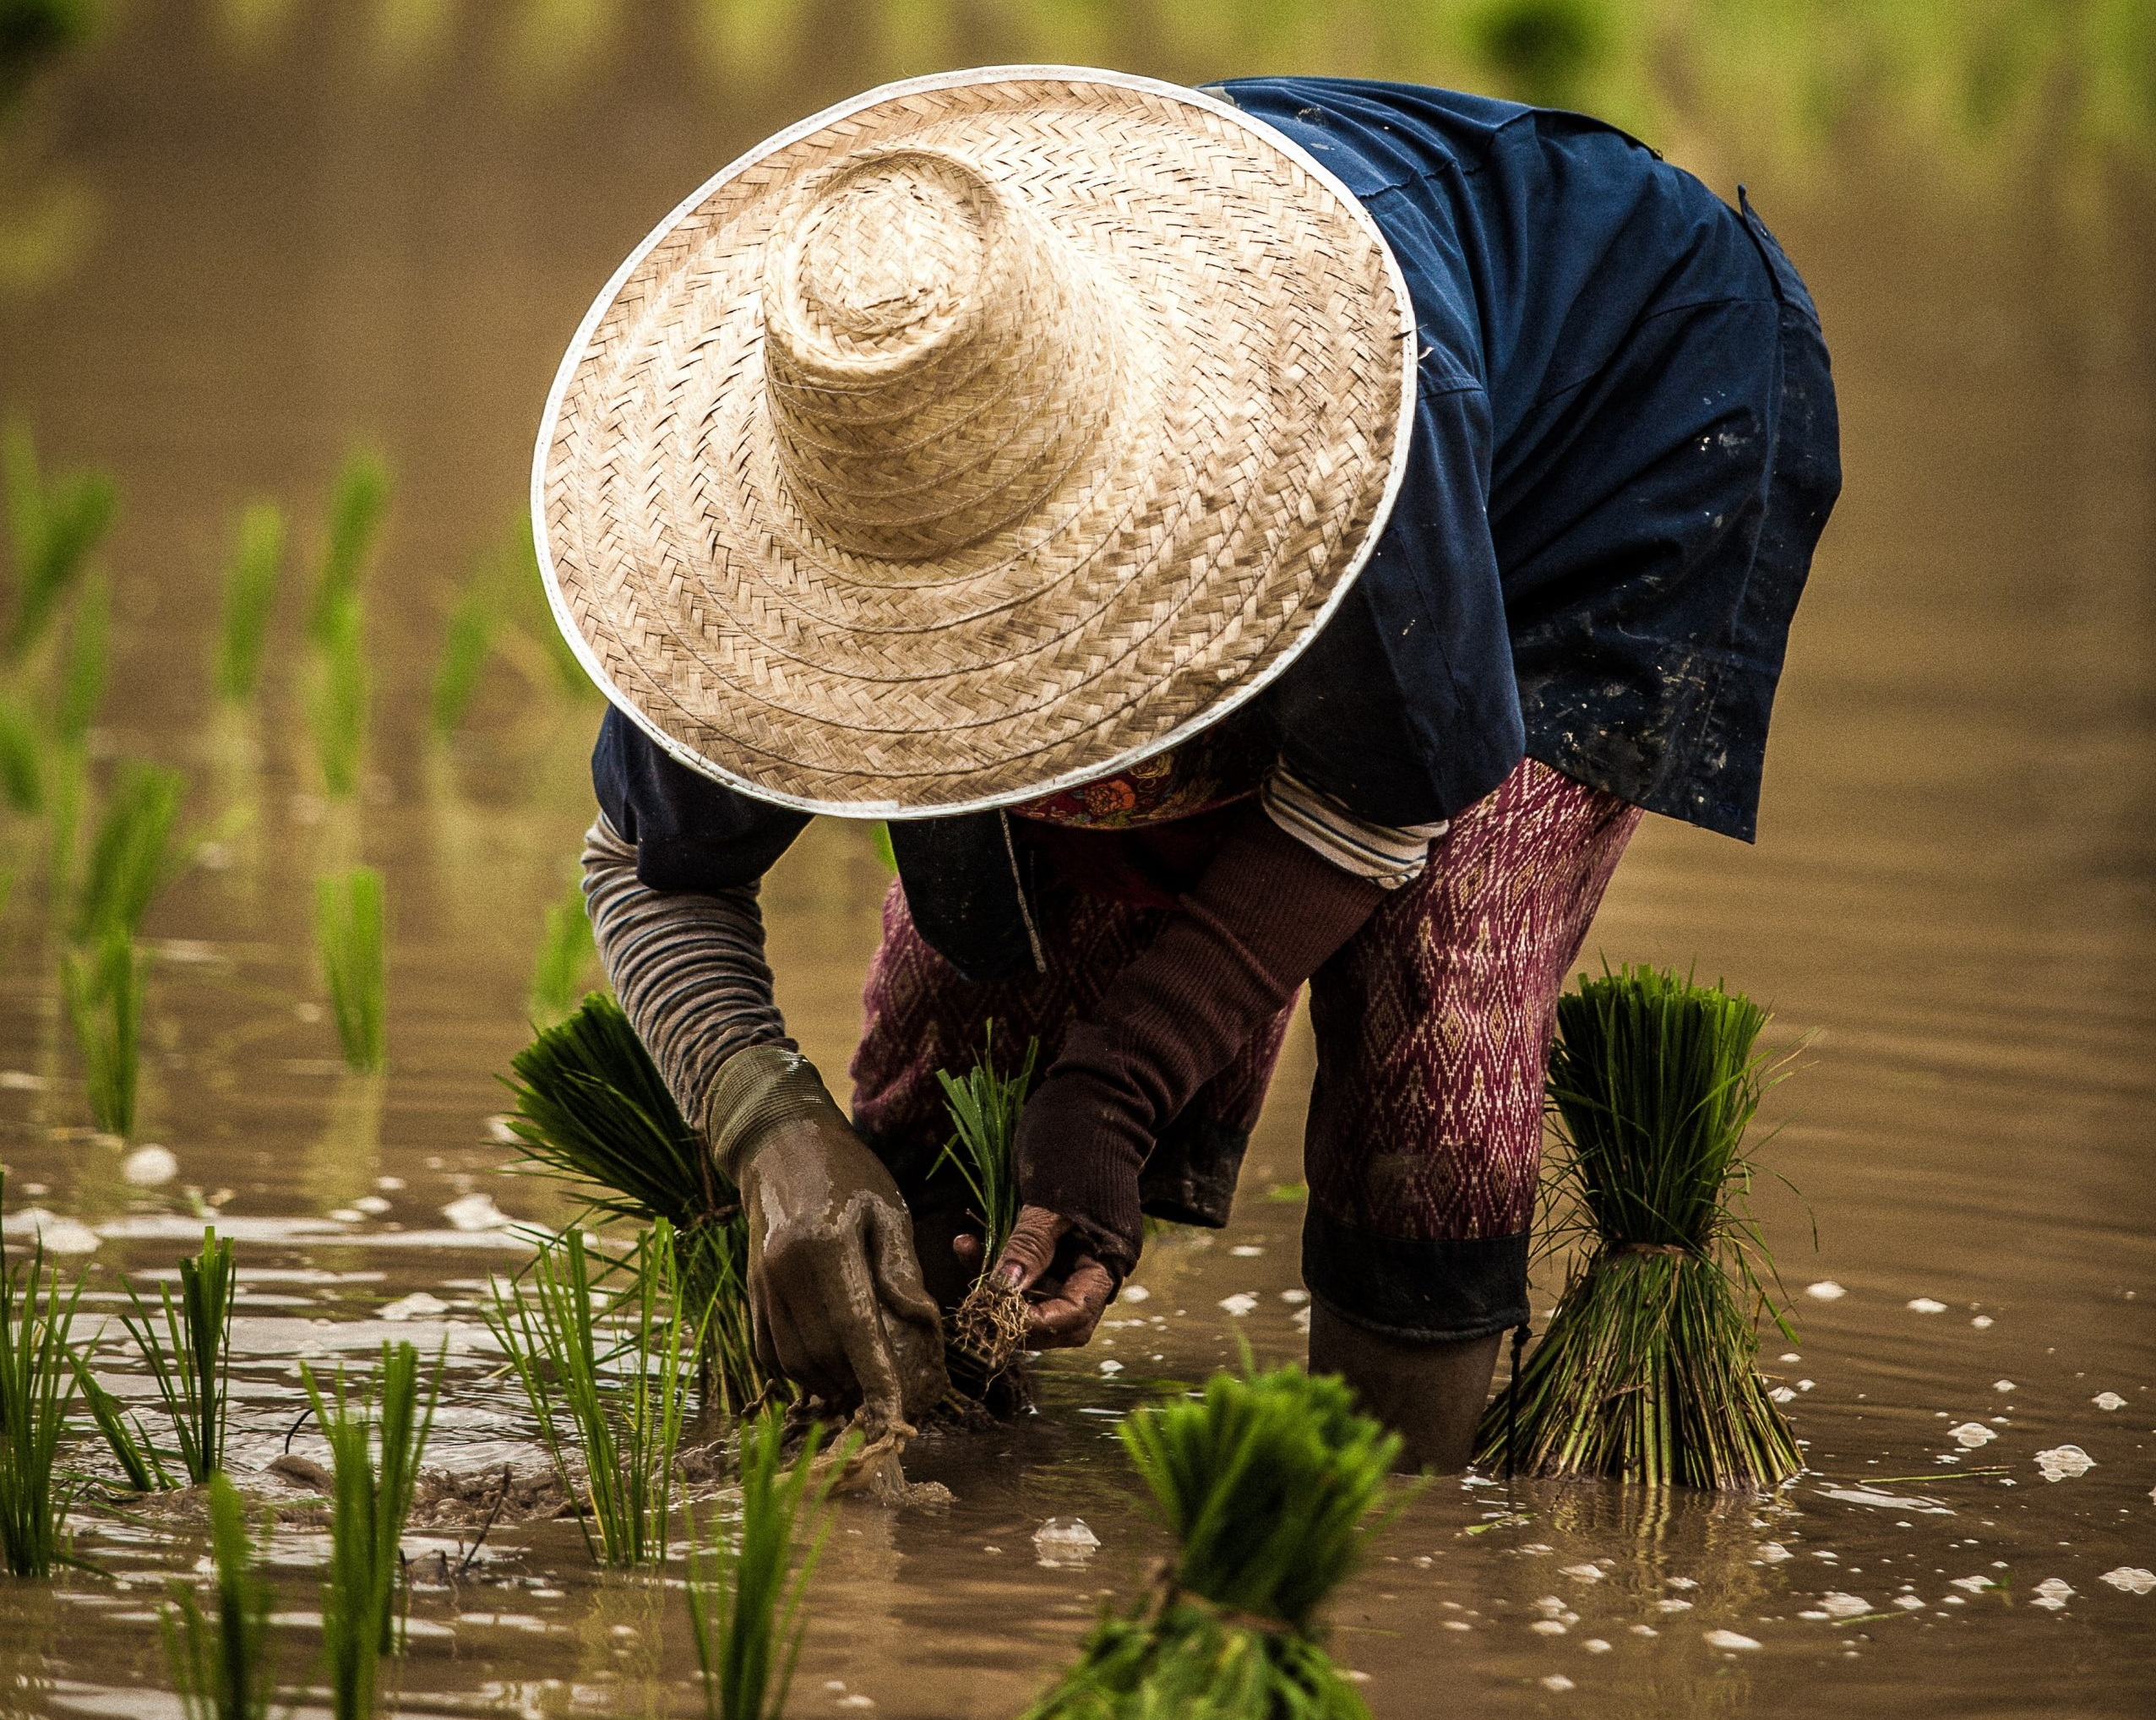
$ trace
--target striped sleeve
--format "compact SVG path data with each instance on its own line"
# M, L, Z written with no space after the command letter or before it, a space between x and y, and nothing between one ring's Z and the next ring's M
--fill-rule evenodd
M1447 831L1448 822L1399 827L1379 825L1357 818L1282 767L1277 767L1261 788L1260 804L1276 825L1335 865L1391 891L1417 879L1426 868L1429 846Z
M585 895L602 965L629 1019L653 1057L684 1115L700 1127L709 1126L702 1108L720 1067L735 1051L761 1043L794 1048L775 1001L755 884L710 895L652 890L637 878L635 850L602 814L586 834L583 858Z

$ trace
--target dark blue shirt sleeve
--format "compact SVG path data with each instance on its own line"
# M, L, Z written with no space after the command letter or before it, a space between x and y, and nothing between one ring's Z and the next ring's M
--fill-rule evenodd
M637 847L637 876L649 889L710 894L754 882L777 860L810 820L809 814L753 799L689 769L669 756L616 708L608 707L592 757L593 784L600 807L618 833Z

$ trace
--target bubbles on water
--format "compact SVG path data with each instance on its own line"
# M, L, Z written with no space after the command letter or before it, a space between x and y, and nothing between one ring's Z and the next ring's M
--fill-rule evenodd
M1539 1681L1542 1687L1551 1691L1560 1693L1569 1691L1576 1688L1574 1680L1560 1674L1553 1674L1543 1677Z
M1974 1422L1968 1422L1950 1429L1949 1435L1965 1449L1976 1449L1998 1438L1995 1429Z
M1146 1287L1141 1284L1124 1284L1119 1294L1119 1300L1128 1304L1139 1304L1149 1300L1152 1293Z
M1731 1652L1757 1651L1763 1646L1758 1640L1731 1630L1718 1629L1703 1632L1703 1640L1712 1647Z
M1582 1641L1580 1646L1584 1652L1598 1654L1611 1652L1613 1645L1604 1639L1591 1638Z
M2091 1401L2099 1409L2107 1412L2114 1412L2125 1407L2126 1401L2123 1396L2113 1391L2106 1391L2095 1396Z
M384 1320L398 1322L437 1317L450 1311L450 1304L424 1291L415 1292L384 1305L378 1311L377 1317Z
M1600 1567L1590 1563L1582 1563L1560 1568L1559 1574L1583 1581L1599 1581L1605 1574Z
M1239 1319L1247 1315L1258 1306L1258 1298L1253 1293L1239 1292L1221 1299L1217 1305L1232 1317Z
M177 1157L167 1147L153 1143L142 1146L127 1156L121 1164L121 1174L124 1181L136 1187L155 1187L168 1182L177 1176L179 1168Z
M1996 1586L1992 1578L1980 1574L1952 1580L1952 1586L1971 1594L1977 1594Z
M1830 1302L1842 1299L1847 1293L1845 1287L1832 1280L1815 1282L1806 1287L1805 1293L1814 1299Z
M1528 1627L1531 1631L1545 1636L1560 1636L1567 1633L1567 1626L1559 1619L1553 1618L1544 1618L1531 1621Z
M1228 1252L1232 1257L1247 1259L1261 1257L1266 1251L1261 1245L1246 1244L1232 1246Z
M1818 1608L1827 1617L1838 1619L1859 1616L1872 1610L1869 1601L1850 1592L1834 1591L1821 1596Z
M2001 1393L2011 1393L2018 1389L2015 1381L2003 1378L1994 1382L1993 1388L1995 1391Z
M1300 1307L1309 1303L1310 1296L1309 1291L1298 1287L1287 1289L1279 1293L1280 1299L1289 1306Z
M1970 1324L1978 1330L1984 1330L1989 1328L1995 1323L1993 1318L1988 1315L1979 1314L1972 1318Z
M2102 1574L2099 1580L2123 1592L2138 1595L2147 1593L2156 1587L2156 1573L2146 1568L2121 1565Z
M1101 1546L1100 1539L1082 1519L1053 1517L1044 1521L1031 1537L1039 1565L1051 1568L1078 1566L1086 1564Z
M2053 1482L2081 1477L2095 1466L2095 1461L2077 1445L2067 1444L2036 1453L2035 1461L2047 1481Z
M1103 1375L1112 1377L1124 1371L1124 1363L1113 1358L1100 1361L1097 1370Z
M1778 1541L1769 1541L1761 1544L1759 1553L1761 1562L1768 1564L1777 1564L1790 1560L1794 1556L1787 1548Z
M491 1195L482 1191L475 1191L460 1197L441 1209L442 1215L455 1230L461 1232L477 1232L504 1227L511 1222L498 1208Z
M1784 1404L1794 1402L1798 1395L1795 1391L1786 1385L1778 1385L1771 1389L1768 1394L1771 1400L1778 1403Z
M1919 1297L1910 1300L1905 1304L1908 1309L1923 1314L1932 1314L1946 1312L1948 1304L1929 1297Z
M1925 1601L1917 1595L1906 1593L1895 1598L1892 1604L1900 1609L1911 1611L1921 1609L1925 1604Z
M2061 1578L2050 1577L2036 1585L2030 1604L2048 1610L2057 1610L2064 1608L2068 1599L2077 1592Z
M61 1217L39 1206L24 1208L0 1221L0 1236L39 1240L46 1254L57 1255L82 1255L95 1252L101 1244L97 1233L76 1218Z

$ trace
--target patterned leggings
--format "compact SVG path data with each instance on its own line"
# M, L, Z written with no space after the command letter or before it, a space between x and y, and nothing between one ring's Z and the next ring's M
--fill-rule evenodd
M1358 935L1312 978L1309 1003L1319 1055L1304 1146L1310 1200L1304 1235L1304 1275L1315 1298L1358 1325L1409 1338L1482 1337L1525 1320L1527 1248L1538 1174L1544 1075L1558 995L1640 811L1531 759L1452 823L1421 879L1394 893ZM1048 972L1021 983L966 984L917 936L896 884L885 904L883 941L866 980L864 1036L852 1065L855 1125L906 1184L917 1185L949 1129L934 1070L971 1064L993 1020L1001 1059L1037 1036L1045 1067L1069 1022L1095 1005L1109 980L1152 937L1166 913L1064 891L1043 904ZM1262 1102L1288 1021L1283 1013L1198 1095L1159 1141L1141 1183L1146 1211L1185 1222L1225 1224L1243 1151Z

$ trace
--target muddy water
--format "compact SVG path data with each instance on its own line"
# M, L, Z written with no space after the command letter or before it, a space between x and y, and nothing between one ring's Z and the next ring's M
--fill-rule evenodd
M1337 1607L1338 1647L1386 1720L1445 1712L2142 1715L2156 1685L2156 1602L2104 1576L2156 1564L2156 1201L2148 1156L2156 1025L2156 384L2145 193L2096 216L2046 189L1946 188L1881 161L1827 168L1803 193L1751 188L1812 278L1836 343L1851 481L1795 637L1757 848L1651 825L1620 873L1589 953L1696 963L1774 1002L1783 1042L1810 1038L1809 1068L1773 1097L1772 1163L1803 1189L1761 1194L1801 1336L1768 1342L1814 1470L1773 1504L1441 1482L1415 1496ZM498 665L465 734L435 747L419 714L443 615L467 563L514 514L539 401L585 300L650 221L738 146L879 71L854 36L745 94L689 77L660 35L505 78L490 38L456 30L433 61L390 63L318 19L249 61L211 41L190 7L148 7L58 105L50 152L96 199L99 240L65 286L0 312L0 397L65 454L112 465L128 498L115 547L121 667L98 748L180 765L215 845L157 904L141 1135L178 1156L174 1185L132 1188L117 1146L85 1134L30 884L0 930L0 1136L10 1201L74 1217L97 1294L168 1271L197 1232L188 1189L217 1205L242 1262L236 1470L258 1472L291 1424L295 1358L368 1358L386 1336L447 1344L451 1380L435 1456L470 1470L534 1456L473 1317L486 1276L519 1258L513 1238L443 1216L476 1191L513 1217L559 1221L568 1208L538 1185L507 1179L490 1129L543 906L566 885L596 707ZM1196 1379L1246 1338L1263 1358L1298 1354L1296 1161L1308 1042L1297 1039L1260 1134L1233 1229L1157 1246L1095 1347L1048 1363L1043 1414L1002 1435L919 1447L911 1467L956 1496L928 1511L847 1507L831 1538L792 1712L988 1717L1013 1713L1108 1592L1130 1593L1159 1549L1112 1434L1158 1380ZM216 719L204 692L212 572L230 509L254 493L286 497L310 523L324 475L355 430L392 452L402 481L371 605L379 706L368 792L350 816L313 798L291 629L259 717ZM400 1702L411 1713L684 1711L694 1700L678 1590L594 1575L570 1527L496 1532L455 1585L422 1578ZM189 1529L83 1519L80 1545L122 1580L0 1586L0 1712L159 1712L159 1576L199 1552ZM783 1004L813 1056L843 1067L884 878L857 831L819 825L783 863L765 895ZM372 1082L341 1074L306 950L311 874L356 852L387 870L394 916L390 1075ZM276 1539L288 1672L312 1656L315 1538L293 1527ZM1103 1543L1086 1565L1042 1564L1030 1538L1045 1518L1076 1515ZM2094 1467L2051 1482L2037 1454L2070 1444ZM1727 188L1744 160L1739 139L1699 164Z

